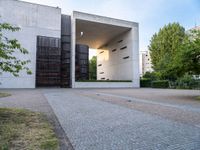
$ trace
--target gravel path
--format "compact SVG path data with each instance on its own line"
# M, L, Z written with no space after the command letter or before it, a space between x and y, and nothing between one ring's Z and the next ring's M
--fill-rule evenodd
M181 103L181 99L176 97L168 102L164 101L168 94L163 94L164 96L148 95L148 91L143 93L143 98L139 95L136 94L135 101L131 92L139 91L140 90L128 89L123 89L120 93L119 89L110 90L106 89L104 90L69 90L63 91L55 90L45 91L45 96L52 107L73 146L77 150L90 150L114 149L112 150L131 149L145 150L154 149L182 149L193 150L200 149L200 133L199 118L200 114L197 106L199 106L199 102L193 101L189 101L185 98ZM195 91L192 95L192 90L188 96L194 96L199 93ZM144 98L145 96L153 97L155 98ZM173 94L173 90L171 95L168 95L170 98ZM149 90L155 94L157 92ZM180 90L177 95L181 94ZM186 118L182 116L186 114ZM153 100L148 102L148 99ZM131 96L132 99L128 100ZM188 118L189 115L192 119ZM173 114L170 113L171 110Z

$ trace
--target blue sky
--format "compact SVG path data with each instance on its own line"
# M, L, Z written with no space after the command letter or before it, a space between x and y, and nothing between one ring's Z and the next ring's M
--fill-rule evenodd
M200 0L22 0L25 1L43 4L62 8L62 13L71 14L73 10L85 12L100 15L121 19L133 21L139 23L140 27L140 52L148 49L149 40L153 34L166 24L174 22L178 22L187 29L194 27L196 23L196 25L200 25Z

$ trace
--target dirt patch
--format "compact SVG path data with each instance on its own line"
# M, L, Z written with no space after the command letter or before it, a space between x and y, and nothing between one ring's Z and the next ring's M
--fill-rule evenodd
M1 93L0 91L0 98L11 96L11 94L9 93Z
M198 96L197 95L196 100L200 101L200 96Z
M47 120L45 116L40 113L33 112L26 110L22 109L0 108L0 149L5 149L3 150L12 149L19 149L23 150L30 149L36 149L40 150L47 149L55 150L59 149L59 143L53 130L53 128L49 122Z

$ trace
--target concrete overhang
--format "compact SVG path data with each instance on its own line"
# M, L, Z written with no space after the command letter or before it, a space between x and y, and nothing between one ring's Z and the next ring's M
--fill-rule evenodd
M76 42L78 44L85 44L89 46L91 48L97 49L102 47L106 45L116 37L130 30L134 27L138 27L138 23L127 21L117 19L106 17L94 15L89 14L75 11L73 13L73 17L75 22Z
M139 46L139 24L135 22L128 21L117 19L101 16L90 14L74 11L71 17L71 28L72 26L71 35L71 50L72 48L71 57L71 70L72 88L78 88L85 87L89 88L122 87L139 87ZM112 48L113 45L116 48L121 49L125 47L127 49L124 51L117 51L120 58L118 59L120 62L112 68L112 72L118 72L122 70L121 72L127 72L121 68L129 69L130 78L133 82L125 83L126 82L120 83L119 82L113 83L107 82L103 83L77 82L75 80L75 64L76 48L76 44L86 44L91 48L104 50L108 51L102 55L103 60L109 63L109 57L104 58ZM132 58L125 63L121 63L122 58L124 58L128 54ZM112 57L113 61L117 62L115 58L116 57ZM128 67L123 64L125 64L130 65ZM102 67L106 68L106 65ZM109 72L109 68L107 67L107 68ZM118 64L122 64L121 66ZM111 55L110 56L115 56Z

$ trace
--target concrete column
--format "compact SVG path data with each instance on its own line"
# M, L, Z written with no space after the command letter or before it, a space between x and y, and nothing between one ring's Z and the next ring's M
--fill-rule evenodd
M133 52L132 50L133 54L132 52L133 62L133 78L132 83L133 81L133 87L138 88L140 87L140 83L139 68L139 24L137 28L135 27L133 27L131 32L132 34L132 44Z
M72 88L75 88L75 53L76 37L76 20L72 14L71 21L71 84Z

